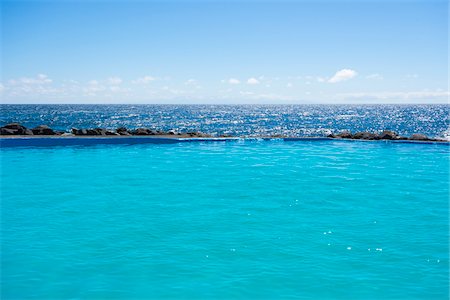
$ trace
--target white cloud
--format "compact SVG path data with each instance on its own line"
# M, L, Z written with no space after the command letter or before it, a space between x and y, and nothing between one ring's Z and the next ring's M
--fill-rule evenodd
M231 84L238 84L241 82L239 80L234 78L230 78L229 80L228 78L228 83Z
M202 87L199 83L198 80L194 79L190 79L186 81L185 80L184 85L189 87L189 91L186 92L193 92L193 90L198 90L202 89Z
M92 80L88 82L87 86L86 86L82 88L82 92L86 95L90 96L94 96L97 95L98 92L101 92L105 90L106 88L102 85L101 85L99 81L95 80Z
M44 74L38 74L37 78L36 83L41 84L48 84L52 82L52 79L48 78L48 76Z
M121 94L132 91L130 89L122 86L123 80L118 77L111 77L104 80L90 80L87 84L83 85L79 85L76 83L71 86L67 86L64 88L66 92L70 92L71 96L77 95L78 92L87 97L100 97L109 98L114 97L115 94L121 93Z
M111 77L104 80L90 80L85 86L81 86L80 89L82 92L90 96L95 96L99 92L104 92L109 91L114 92L123 91L124 89L118 87L124 82L121 78L117 77ZM75 82L72 86L72 89L73 88L79 85Z
M132 81L132 83L137 84L146 84L156 80L156 78L151 76L147 76L149 75L138 78L137 79Z
M375 74L371 74L367 76L366 75L366 79L379 80L383 80L384 78L383 76L377 73L373 73Z
M333 77L332 77L327 81L330 83L335 83L348 80L355 77L357 74L357 72L353 70L349 69L343 69L336 72Z
M109 87L109 91L113 92L114 93L126 93L132 91L128 88L123 87L115 85Z
M183 84L188 85L197 85L198 83L198 81L194 79L190 79L184 82L186 83Z
M421 91L387 92L380 92L364 93L366 92L358 93L344 93L339 95L345 98L351 98L365 100L363 99L378 100L422 100L432 99L447 98L450 96L450 92L438 89L434 91L425 90Z
M408 74L407 73L406 78L411 79L415 79L419 78L419 75L417 74Z
M268 94L258 94L248 95L249 99L257 100L274 101L289 101L294 99L290 96L283 95L271 93L266 93Z
M256 85L260 83L256 78L252 77L253 78L249 78L247 81L247 84L254 85Z
M109 85L119 85L124 81L121 78L117 77L111 77L106 80Z
M339 82L356 76L356 71L343 69L337 72L333 77L303 76L301 81L297 81L296 77L282 77L279 81L275 81L275 77L262 76L241 78L228 78L221 81L223 85L218 82L214 85L201 87L198 78L188 78L167 81L162 77L145 76L134 80L123 80L119 77L113 77L79 81L69 79L53 80L44 74L8 79L0 83L0 98L17 103L38 103L42 102L53 103L94 103L129 102L156 103L194 103L198 101L206 103L240 103L283 103L287 102L292 103L334 101L341 103L445 103L450 95L447 89L419 89L411 91L396 91L370 90L366 92L353 92L343 86L335 86L337 90L328 85L329 89L325 89L325 94L314 89L319 87L319 82ZM377 73L368 73L361 76L369 84L368 80L380 80L384 77ZM146 84L157 80L149 85L134 85L137 83ZM252 84L257 86L251 88Z
M9 84L14 85L29 85L40 84L40 85L44 84L48 84L52 83L52 79L50 79L47 75L43 74L39 74L35 77L23 77L19 79L13 79L8 81Z
M1 89L2 95L6 95L8 98L13 99L16 97L21 99L29 96L39 98L43 96L50 97L53 95L57 96L62 93L62 89L53 87L52 84L53 80L44 74L39 74L34 77L23 77L18 79L14 79L8 80L5 84L1 84Z

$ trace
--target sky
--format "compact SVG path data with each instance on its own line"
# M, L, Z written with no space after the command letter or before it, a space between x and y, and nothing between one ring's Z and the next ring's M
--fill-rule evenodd
M256 0L226 1L117 1L98 0L94 1L1 1L1 51L0 102L6 103L163 103L192 104L196 103L227 104L362 103L448 103L448 24L449 6L447 0L398 0L260 1Z

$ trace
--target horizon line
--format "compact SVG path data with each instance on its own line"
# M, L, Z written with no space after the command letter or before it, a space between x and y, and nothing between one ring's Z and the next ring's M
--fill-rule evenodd
M0 103L0 105L183 105L187 106L192 105L203 105L222 106L227 105L232 106L243 105L241 106L252 105L315 105L450 105L450 102L420 103L413 102L413 103L398 102L388 103L377 102L369 103L353 103L355 102L348 103L344 102L340 103L330 103L326 102L314 103L119 103L113 102L115 103Z

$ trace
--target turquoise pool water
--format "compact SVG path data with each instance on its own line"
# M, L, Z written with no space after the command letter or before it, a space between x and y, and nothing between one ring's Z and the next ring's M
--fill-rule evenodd
M1 148L1 299L141 299L145 298L224 299L294 299L448 299L448 249L449 146L445 145L399 144L380 142L305 141L232 141L167 144Z

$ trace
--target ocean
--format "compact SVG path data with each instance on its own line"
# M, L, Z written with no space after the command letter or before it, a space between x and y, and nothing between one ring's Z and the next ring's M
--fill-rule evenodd
M157 144L26 147L0 147L1 233L1 299L449 299L449 147L447 143L425 144L418 143L406 144L377 141L303 140L295 141L281 140L243 139L239 140ZM229 131L241 135L254 135L253 128L259 128L259 133L313 133L325 129L377 130L388 127L404 134L419 132L437 136L448 128L448 106L394 106L385 108L385 113L369 113L374 106L352 106L352 113L339 106L289 106L259 107L210 106L180 106L98 106L54 106L25 106L16 112L10 105L2 107L1 122L20 121L27 126L47 124L55 128L136 126L188 128L219 132ZM406 112L415 112L414 117L406 117Z
M421 133L433 137L450 137L450 105L0 105L0 124L19 122L28 127L32 127L44 124L56 129L70 131L71 128L88 128L99 127L113 129L123 126L131 129L139 127L147 127L160 130L174 130L183 132L192 131L200 131L216 135L227 134L237 136L264 136L275 135L298 136L324 136L331 132L336 133L344 130L357 131L381 131L386 129L396 131L400 134L408 136L415 133Z

